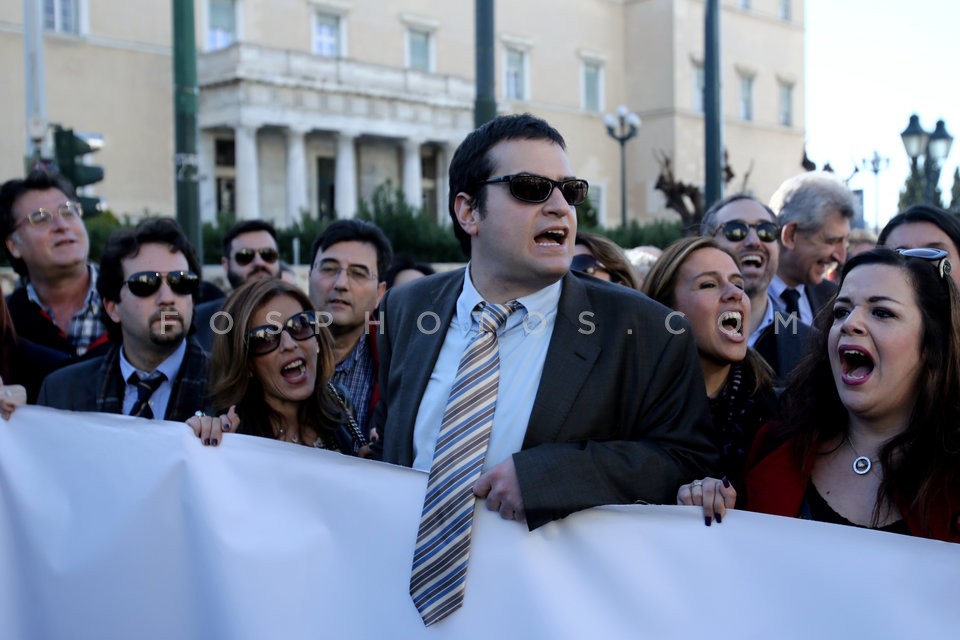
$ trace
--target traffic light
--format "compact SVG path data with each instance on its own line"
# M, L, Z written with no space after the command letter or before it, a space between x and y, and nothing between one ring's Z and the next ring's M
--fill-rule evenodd
M99 150L102 145L102 139L96 135L75 133L72 129L65 129L58 125L54 125L54 137L55 157L60 173L70 181L76 189L99 182L104 179L104 170L100 166L84 164L81 157ZM86 216L92 216L100 212L100 198L78 196L77 199L80 203Z

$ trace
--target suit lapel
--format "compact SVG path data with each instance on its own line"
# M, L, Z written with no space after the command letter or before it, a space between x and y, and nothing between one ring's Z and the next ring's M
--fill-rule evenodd
M583 284L574 276L569 273L563 278L563 287L558 306L558 311L537 393L524 440L524 449L537 443L558 441L562 427L601 351L600 330L587 323L594 322L593 309ZM586 311L592 315L580 318Z
M462 289L464 270L459 268L450 278L436 278L437 282L426 298L418 298L414 316L403 323L404 329L412 334L410 341L410 349L405 353L415 355L404 360L404 378L412 381L413 388L405 388L403 394L411 400L401 403L404 408L400 424L408 425L412 435L417 413L456 309L456 303ZM418 318L422 318L423 331L416 324ZM401 304L413 303L413 300L404 300ZM435 322L437 330L430 333L433 328Z

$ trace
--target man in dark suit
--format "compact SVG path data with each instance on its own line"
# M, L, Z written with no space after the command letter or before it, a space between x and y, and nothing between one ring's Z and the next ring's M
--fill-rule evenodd
M382 302L380 401L374 418L383 440L383 460L430 471L438 429L462 353L477 325L474 305L479 302L501 304L516 300L523 305L500 331L500 384L490 442L474 493L505 518L526 521L532 529L576 511L603 504L643 502L673 503L678 486L713 470L717 455L707 434L710 419L692 334L684 321L668 322L669 310L632 291L568 271L576 230L575 204L586 197L586 183L573 179L562 136L545 122L530 115L500 117L470 134L457 150L450 168L450 209L455 232L471 259L468 269L427 277L387 293Z
M230 285L235 289L246 282L267 277L279 277L280 268L279 253L275 229L271 223L263 220L245 220L235 224L228 229L223 238L221 262ZM222 308L226 298L221 297L198 304L195 310L196 339L207 352L211 352L216 326L226 327L228 322L224 319L218 324L218 313Z
M105 318L112 345L105 355L66 367L48 376L41 389L38 404L61 409L127 414L142 417L184 421L202 407L206 385L208 360L206 353L188 336L199 286L200 267L194 250L176 221L170 218L154 218L140 223L135 229L118 231L108 239L101 260L97 286L104 303Z
M770 207L779 217L781 247L779 269L770 286L770 296L779 312L797 314L801 322L812 326L815 316L836 291L836 285L824 277L833 265L841 266L845 261L851 220L855 213L855 204L852 193L843 182L831 172L814 171L795 176L784 182L771 198Z

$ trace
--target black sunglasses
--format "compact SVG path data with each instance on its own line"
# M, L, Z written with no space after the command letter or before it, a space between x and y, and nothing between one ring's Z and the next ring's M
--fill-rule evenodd
M284 330L296 341L303 341L315 336L318 330L317 315L315 311L305 311L289 317L282 325L273 324L255 327L248 331L245 336L249 351L252 355L257 356L268 354L279 348L281 341L281 335Z
M721 231L727 240L733 242L739 242L745 239L749 234L750 229L755 229L758 237L762 242L771 243L777 241L779 234L779 229L778 225L772 222L762 222L754 224L749 224L740 220L734 220L722 224L718 226L713 235Z
M593 256L588 254L581 254L573 256L570 268L571 270L585 273L589 275L593 275L599 270L607 271L605 266Z
M952 270L952 266L948 258L948 252L944 250L932 248L914 248L910 249L897 249L897 252L904 257L914 258L934 262L941 278L949 275Z
M245 248L237 251L234 255L234 259L237 264L241 266L245 266L251 263L254 259L257 252L264 262L272 264L278 260L279 254L277 250L272 248L263 248L255 250L249 248Z
M556 181L546 177L532 174L512 174L488 179L479 183L483 185L503 183L508 183L511 195L519 201L530 203L544 203L551 195L554 188L559 188L564 199L570 205L578 205L584 202L587 196L589 187L588 182L582 179L571 179L560 181Z
M173 292L178 295L193 295L198 291L200 279L198 275L190 271L172 271L165 274L151 271L133 273L125 282L130 292L137 297L147 297L157 292L161 286L161 282L165 280Z

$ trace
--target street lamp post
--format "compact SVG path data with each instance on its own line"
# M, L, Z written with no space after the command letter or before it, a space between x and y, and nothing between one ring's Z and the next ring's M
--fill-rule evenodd
M924 198L925 203L932 204L935 190L939 180L942 162L948 157L954 139L947 131L943 120L937 121L934 131L929 133L921 127L918 116L914 114L910 118L907 128L900 134L905 149L911 160L912 172L916 175L919 171L919 158L923 156Z
M607 113L604 118L604 122L608 134L620 143L621 167L621 224L625 227L627 223L627 191L625 145L627 141L636 136L641 123L639 116L631 112L626 106L622 105L616 109L616 116Z
M889 166L890 159L886 157L881 157L877 151L874 151L873 156L862 160L860 166L863 170L868 170L874 174L875 178L875 196L874 200L875 206L875 230L878 234L880 229L879 210L879 173Z

